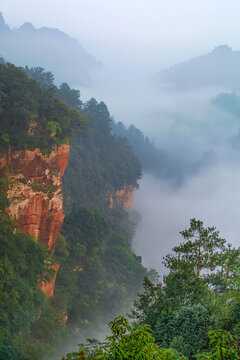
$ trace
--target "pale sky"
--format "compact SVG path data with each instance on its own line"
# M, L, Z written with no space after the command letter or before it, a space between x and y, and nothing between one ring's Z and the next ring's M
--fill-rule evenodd
M40 0L0 0L0 8L6 21L12 28L18 26L27 21L32 22L35 27L49 26L57 28L78 39L90 53L106 64L121 64L121 66L137 66L146 68L150 65L152 69L157 70L165 66L170 65L207 52L217 45L227 44L234 49L240 49L240 0L234 0Z

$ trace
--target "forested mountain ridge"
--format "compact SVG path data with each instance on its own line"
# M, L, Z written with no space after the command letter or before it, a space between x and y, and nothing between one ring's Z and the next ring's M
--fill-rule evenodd
M232 50L228 45L222 45L214 48L211 52L182 63L177 64L169 68L161 70L156 76L156 83L159 88L164 87L171 89L175 89L178 91L185 91L212 86L224 89L231 89L235 91L239 91L240 75L239 65L240 57L240 52Z
M30 23L25 23L18 28L12 29L6 24L0 12L0 39L1 55L9 61L19 66L41 66L51 70L55 75L57 83L61 83L63 81L67 81L71 84L82 85L80 84L88 85L91 81L91 70L100 66L100 63L92 55L88 54L79 42L59 30L45 27L37 29Z
M126 138L129 142L133 149L136 155L141 162L142 166L144 172L147 172L152 174L158 178L169 179L173 180L177 184L181 183L183 176L182 171L176 158L165 152L154 145L154 143L137 128L133 125L130 125L127 129L122 122L115 123L113 120L112 125L112 133L122 138Z
M46 301L44 294L39 288L43 288L49 297L53 289L46 289L46 284L53 288L55 277L55 271L58 267L53 253L57 236L63 221L62 200L62 185L61 178L66 166L70 148L70 139L73 129L82 131L87 123L81 114L68 107L39 86L35 81L29 79L22 69L17 68L10 64L0 64L0 85L1 107L0 121L1 181L1 200L0 253L1 281L0 358L14 358L18 359L31 357L36 351L26 341L32 325L39 316Z
M131 242L134 232L134 224L130 222L128 214L120 208L110 209L110 194L128 185L137 186L137 180L141 175L141 166L128 143L124 140L118 139L111 134L111 121L106 105L93 99L83 105L79 98L79 91L70 88L66 83L57 88L53 82L54 76L40 68L24 69L30 78L25 75L24 70L3 62L0 68L0 89L1 103L0 126L1 152L1 202L0 267L5 279L1 283L1 296L0 341L0 357L4 359L36 359L55 358L57 353L62 354L67 347L71 348L86 336L95 336L104 323L119 311L127 311L130 303L136 296L146 272L141 263L141 259L131 251ZM83 165L79 161L76 165L72 159L69 163L69 173L73 176L64 177L64 186L68 196L66 209L69 211L55 245L56 238L63 221L63 209L61 177L67 164L70 147L70 142L76 159L85 159ZM47 295L52 297L47 301L39 287L39 282ZM89 130L85 129L88 117ZM72 107L65 105L61 100L69 103ZM87 140L83 141L83 130ZM53 290L55 279L56 283L53 297ZM31 79L38 78L39 83ZM59 271L56 279L56 271L59 267ZM25 235L22 231L33 236Z
M69 161L69 166L64 178L65 190L65 206L69 208L71 200L75 202L81 203L86 206L91 206L98 203L109 205L110 194L129 186L137 187L137 181L141 176L141 166L139 161L134 154L131 147L126 139L120 138L111 134L112 121L106 105L102 102L99 103L93 98L83 105L81 111L85 115L89 122L89 128L83 139L77 139L73 136L72 149ZM78 180L82 178L87 179L87 182ZM71 182L71 186L67 185ZM80 196L78 200L76 196Z

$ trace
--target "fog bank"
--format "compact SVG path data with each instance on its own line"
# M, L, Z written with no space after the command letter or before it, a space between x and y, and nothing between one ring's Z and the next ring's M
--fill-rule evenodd
M205 226L214 226L220 231L220 235L235 246L239 246L239 218L240 196L240 161L234 159L230 162L219 163L195 175L188 178L183 185L178 188L173 189L170 184L155 178L150 175L146 174L140 182L140 188L135 192L134 203L134 208L138 210L142 216L142 221L138 226L134 242L134 248L138 254L142 256L144 265L149 267L153 267L158 270L161 274L165 271L162 262L162 257L171 251L172 247L178 244L182 239L179 232L189 226L189 220L194 217L203 221Z

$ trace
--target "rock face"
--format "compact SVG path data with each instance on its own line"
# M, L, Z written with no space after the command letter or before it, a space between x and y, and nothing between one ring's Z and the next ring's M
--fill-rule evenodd
M127 211L129 211L132 207L133 201L134 187L131 185L127 186L123 186L125 187L123 189L110 194L110 198L109 200L110 204L109 207L112 208L122 208Z
M53 267L55 271L55 274L53 279L49 282L42 282L40 285L41 290L43 291L48 298L52 297L54 293L55 281L56 281L57 273L59 269L59 265L57 264L56 263Z
M8 174L9 184L9 189L7 194L11 204L7 210L10 217L17 221L20 231L34 236L36 240L43 243L54 251L55 243L64 219L63 208L62 176L66 168L70 151L70 145L65 144L53 150L49 155L43 155L39 149L18 151L11 151L11 148L0 160L0 170L6 168ZM55 279L50 283L40 286L47 295L52 297ZM55 270L58 270L57 264Z

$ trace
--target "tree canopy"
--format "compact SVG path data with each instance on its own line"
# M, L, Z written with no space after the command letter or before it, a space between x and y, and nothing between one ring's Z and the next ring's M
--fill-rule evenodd
M70 142L71 134L74 129L84 130L86 127L86 122L83 116L76 110L67 106L56 98L48 87L49 82L52 83L52 79L50 73L44 73L42 68L37 68L33 77L35 79L44 78L40 86L37 81L28 78L23 70L10 64L0 64L0 145L3 152L10 144L13 149L31 149L39 148L44 152L48 152L52 150L53 145L59 145ZM55 124L55 132L52 132L52 124Z

